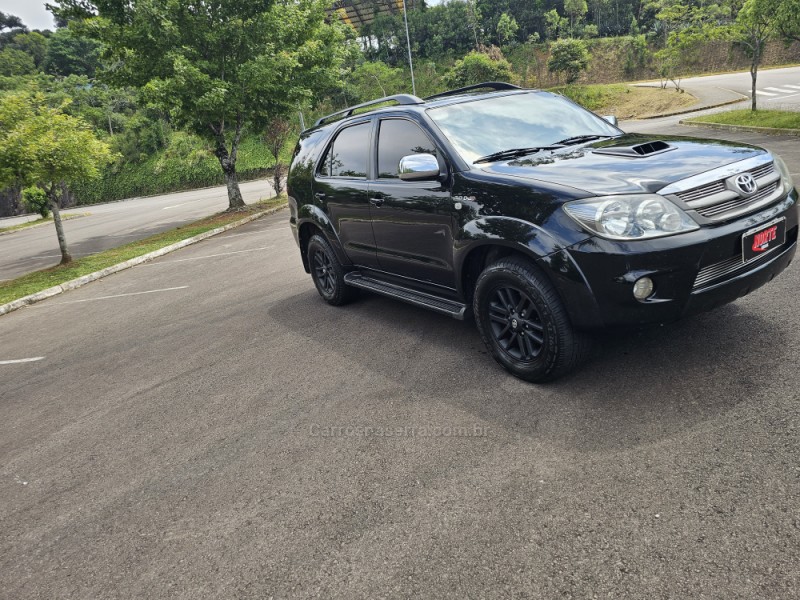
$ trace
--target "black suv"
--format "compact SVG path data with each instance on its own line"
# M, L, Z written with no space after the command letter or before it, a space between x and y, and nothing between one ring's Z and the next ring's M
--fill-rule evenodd
M798 230L797 194L783 160L759 147L716 140L626 134L610 123L557 94L490 82L425 98L399 95L352 107L324 118L300 135L288 176L290 222L305 266L322 297L333 306L346 303L360 287L461 319L473 313L482 338L498 362L515 375L530 381L550 380L574 368L587 349L586 330L667 322L730 302L767 283L789 265L795 253Z

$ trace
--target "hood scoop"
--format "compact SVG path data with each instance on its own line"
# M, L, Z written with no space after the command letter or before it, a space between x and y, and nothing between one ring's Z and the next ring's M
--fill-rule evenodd
M666 152L675 149L674 147L661 140L656 140L639 144L628 146L611 146L593 149L593 153L598 154L635 158L646 157Z

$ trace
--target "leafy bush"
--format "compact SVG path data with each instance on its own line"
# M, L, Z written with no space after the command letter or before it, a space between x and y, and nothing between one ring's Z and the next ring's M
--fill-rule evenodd
M141 162L119 164L106 170L100 180L72 186L71 191L79 205L93 204L123 199L219 185L224 184L224 177L218 161L206 143L196 136L182 132L176 132L171 135L168 148L160 151ZM245 181L267 176L274 162L265 144L255 135L244 137L240 145L237 172L240 180ZM291 148L285 148L281 159L285 161L290 157ZM291 143L295 142L292 135Z
M444 81L447 86L455 88L491 81L512 82L513 75L510 63L497 52L495 58L486 53L473 51L466 55L463 59L456 61L455 65L444 75Z
M47 196L45 190L37 186L33 186L22 189L22 201L25 207L31 212L40 214L43 218L47 218L50 214L50 211Z
M555 73L563 73L568 84L574 83L578 78L582 72L588 68L590 56L586 43L581 40L569 38L554 41L551 47L551 55L548 61L547 66L549 71Z
M624 58L624 70L627 75L632 76L640 69L646 66L651 54L647 42L645 35L636 35L626 36L623 43L622 50Z

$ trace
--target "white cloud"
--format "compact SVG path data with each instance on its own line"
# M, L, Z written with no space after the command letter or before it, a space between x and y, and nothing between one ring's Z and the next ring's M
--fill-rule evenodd
M51 14L45 8L45 0L0 0L0 12L15 15L21 18L25 24L30 29L54 29L55 25Z

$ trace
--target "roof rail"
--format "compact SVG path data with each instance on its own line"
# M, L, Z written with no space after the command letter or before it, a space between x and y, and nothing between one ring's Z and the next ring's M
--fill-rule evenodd
M336 117L350 117L356 110L379 104L394 101L399 105L410 105L423 104L424 102L420 97L408 94L400 94L389 96L356 105L348 108L322 117L315 122L315 127L323 124L323 123Z
M495 91L524 89L518 86L504 82L485 82L478 84L464 87L452 90L426 97L425 100L428 100L445 97L456 95L475 90L484 89L490 89Z

